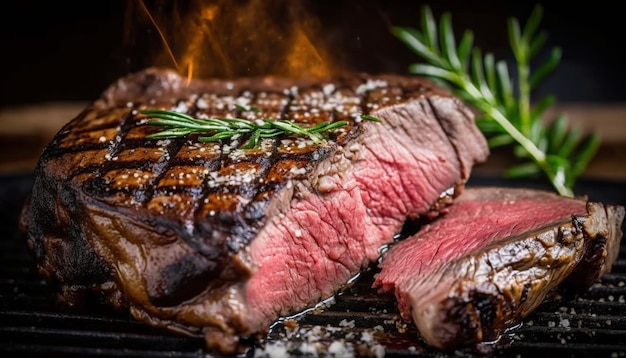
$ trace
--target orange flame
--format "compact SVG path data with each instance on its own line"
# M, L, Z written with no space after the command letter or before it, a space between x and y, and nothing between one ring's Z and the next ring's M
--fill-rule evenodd
M173 66L180 73L186 72L187 77L224 77L228 78L271 74L295 77L324 76L331 74L332 63L318 35L319 22L303 6L301 1L279 0L254 0L244 1L222 0L185 2L186 8L181 10L174 5L174 9L169 9L167 14L152 11L140 0L140 8L157 30L166 50L156 59L154 66Z

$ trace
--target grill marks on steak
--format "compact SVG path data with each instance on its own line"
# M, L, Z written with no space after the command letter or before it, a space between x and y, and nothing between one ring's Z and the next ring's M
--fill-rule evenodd
M552 193L526 189L496 188L466 188L442 217L424 227L413 236L393 246L384 256L374 286L385 292L395 292L402 318L415 321L422 337L430 344L445 349L496 339L503 329L512 325L528 314L560 285L585 290L611 267L617 255L622 234L620 227L624 217L624 207L588 202L582 198L573 199L560 197Z
M193 333L206 332L208 342L236 342L236 335L249 335L263 330L280 315L294 313L332 294L353 275L379 256L378 249L391 241L407 217L431 214L456 193L447 189L464 185L473 164L486 160L487 145L464 105L424 80L394 76L368 77L356 75L332 79L298 82L277 78L187 82L171 72L150 69L120 80L108 89L103 96L62 129L45 150L36 170L33 194L24 209L21 224L35 250L41 269L63 287L69 303L79 300L72 294L92 290L102 292L111 303L128 307L136 318L170 329ZM243 116L252 120L266 116L286 118L307 126L324 121L347 120L351 124L336 131L327 142L316 145L304 138L265 139L257 149L242 151L235 142L199 143L192 139L148 140L144 136L159 129L145 125L138 108L173 108L194 116ZM90 278L84 263L79 270L70 267L85 260L98 268ZM357 120L360 113L378 116L382 124ZM235 104L258 107L259 112L239 112ZM71 255L57 247L75 247Z

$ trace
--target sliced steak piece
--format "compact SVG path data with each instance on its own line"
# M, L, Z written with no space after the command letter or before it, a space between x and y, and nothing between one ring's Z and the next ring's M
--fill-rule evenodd
M381 291L395 293L402 317L407 320L412 319L426 342L439 348L447 349L496 339L504 328L511 326L527 315L561 285L567 285L584 290L610 269L617 256L622 235L620 227L624 216L624 207L588 202L585 198L566 198L546 191L493 187L489 188L468 188L446 209L446 213L422 228L413 236L396 244L384 254L374 285Z
M45 150L36 168L34 188L21 216L21 228L26 233L44 275L61 286L63 298L70 304L80 304L84 292L98 292L111 304L129 308L134 316L153 325L191 334L206 334L208 344L230 352L236 347L238 338L264 331L277 317L299 311L329 296L377 257L381 246L390 243L407 218L435 214L464 185L474 164L484 161L488 155L487 142L476 127L471 112L458 100L427 81L410 77L353 75L326 79L300 80L272 78L189 81L167 70L148 69L119 80L81 114L62 128ZM198 117L240 116L252 120L265 117L288 119L303 125L344 120L349 122L318 145L303 137L264 138L256 149L240 149L243 140L199 143L192 138L149 140L144 137L161 129L148 125L139 110L146 108L174 109ZM378 116L383 123L360 120L360 113ZM242 106L260 109L241 112Z

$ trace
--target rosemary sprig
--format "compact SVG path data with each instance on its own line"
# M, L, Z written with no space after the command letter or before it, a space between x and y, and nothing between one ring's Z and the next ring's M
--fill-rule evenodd
M311 127L305 127L288 120L281 119L265 118L254 120L239 118L217 118L197 119L185 114L170 110L154 109L145 109L140 112L150 117L146 124L165 127L164 130L145 136L150 139L183 137L193 134L200 134L197 141L204 142L211 142L226 139L237 139L243 136L248 136L248 141L240 148L245 149L252 149L259 145L261 139L277 137L288 135L298 135L308 137L316 144L325 139L323 133L348 125L348 121L323 122ZM361 115L362 119L380 122L379 118L367 115ZM247 108L240 106L238 108L243 111L259 111L255 107Z
M473 33L468 30L464 32L458 45L454 36L450 13L444 13L437 24L429 7L424 5L421 14L421 31L411 27L392 27L391 32L428 63L417 63L410 66L409 71L415 74L429 76L483 113L476 121L488 140L490 147L512 145L515 156L523 160L522 164L508 168L505 173L511 177L526 177L544 173L558 193L565 196L573 196L573 186L597 151L600 141L597 133L591 133L584 138L579 130L569 126L565 115L561 114L547 126L542 120L542 115L555 101L554 96L546 96L531 106L531 92L559 63L561 56L560 48L553 48L548 58L531 73L530 63L545 43L547 36L545 32L537 32L542 14L542 7L537 4L522 30L517 19L511 17L508 22L508 33L510 45L516 61L517 83L510 77L506 61L495 61L493 54L488 53L483 56L480 49L473 46Z

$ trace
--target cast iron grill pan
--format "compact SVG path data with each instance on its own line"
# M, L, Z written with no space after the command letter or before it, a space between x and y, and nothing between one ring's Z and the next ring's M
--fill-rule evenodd
M606 275L586 293L577 297L564 297L543 304L519 326L511 329L497 342L487 343L477 349L442 352L428 348L418 339L415 327L400 320L393 297L378 295L370 288L375 267L366 271L334 298L317 308L288 319L277 322L264 340L250 344L251 348L240 356L247 357L287 353L293 356L313 356L313 351L322 356L383 356L456 357L462 356L529 357L539 356L562 357L626 357L626 242L623 242L612 272ZM213 357L204 348L204 339L176 335L134 320L130 315L118 312L94 303L81 310L62 309L55 305L55 293L37 274L34 260L26 249L24 237L16 230L19 211L32 183L31 173L0 176L0 352L1 356L78 357ZM626 183L588 180L579 182L575 192L587 194L590 199L613 204L626 205ZM487 177L474 177L468 185L501 185L545 188L541 183L513 181Z

